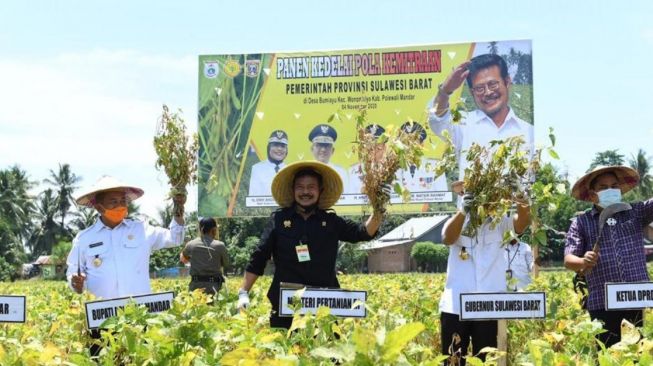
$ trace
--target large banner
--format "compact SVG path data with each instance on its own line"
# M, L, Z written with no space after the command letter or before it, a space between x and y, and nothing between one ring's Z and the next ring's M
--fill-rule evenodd
M367 121L374 131L392 133L409 125L414 131L418 123L422 128L424 155L421 166L398 171L394 181L411 191L411 202L403 203L398 195L391 198L390 212L423 212L455 209L455 198L450 189L451 182L458 180L464 168L463 157L455 170L436 177L432 168L446 146L440 136L448 129L458 151L462 151L473 142L484 143L516 133L524 134L528 143L533 144L533 87L531 42L522 40L493 42L414 46L370 49L264 54L205 55L199 57L199 215L219 217L267 215L277 207L271 195L270 186L276 172L287 164L302 160L318 160L330 165L340 174L344 184L344 193L335 208L341 214L360 214L367 198L361 192L360 166L352 147L356 131L356 118L365 108ZM433 103L441 85L454 70L462 64L468 78L449 95L450 106L463 101L467 110L460 123L452 123L450 113L437 116ZM473 58L480 62L473 70L465 63Z

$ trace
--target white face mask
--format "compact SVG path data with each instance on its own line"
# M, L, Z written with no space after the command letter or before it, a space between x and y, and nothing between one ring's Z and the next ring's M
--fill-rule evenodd
M621 190L617 188L610 188L597 192L597 195L599 200L598 205L604 208L615 203L621 203Z

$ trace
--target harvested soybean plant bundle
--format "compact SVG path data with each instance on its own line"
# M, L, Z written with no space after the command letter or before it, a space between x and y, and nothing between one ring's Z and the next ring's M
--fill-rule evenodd
M356 117L357 135L352 148L358 159L360 165L357 173L361 175L363 184L362 193L367 195L369 204L375 211L384 212L390 198L387 193L383 192L382 186L391 184L395 179L395 174L399 168L408 169L412 166L419 167L424 153L421 144L419 133L408 133L391 125L386 127L384 132L378 136L372 131L374 124L368 124L365 109ZM400 194L406 202L410 197L410 192L396 182L393 188L394 192Z
M157 157L155 166L159 169L163 168L168 178L171 187L170 198L180 195L186 195L187 191L186 186L192 183L196 183L198 139L196 134L189 136L186 131L185 122L178 113L171 113L166 105L163 105L163 111L158 123L156 132L153 142ZM173 210L174 216L180 216L183 209L175 201Z
M494 228L510 210L513 204L518 201L524 202L529 200L529 188L533 182L539 166L539 153L532 159L522 136L516 136L501 140L495 140L490 142L489 146L482 146L475 143L465 152L468 165L464 172L464 193L473 195L473 201L467 222L461 234L473 238L482 224L489 222L490 227ZM455 154L450 151L446 151L443 160L448 161L455 160ZM448 163L442 163L443 167Z

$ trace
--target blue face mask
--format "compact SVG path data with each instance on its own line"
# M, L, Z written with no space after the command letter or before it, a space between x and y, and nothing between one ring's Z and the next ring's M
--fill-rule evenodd
M598 205L604 208L615 203L621 203L621 189L610 188L597 192L598 198L599 200Z

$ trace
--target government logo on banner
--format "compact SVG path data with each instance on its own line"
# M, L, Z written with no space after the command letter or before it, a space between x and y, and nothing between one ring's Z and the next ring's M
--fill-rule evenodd
M209 61L204 63L204 76L211 79L217 77L219 68L218 67L218 63L214 61Z

